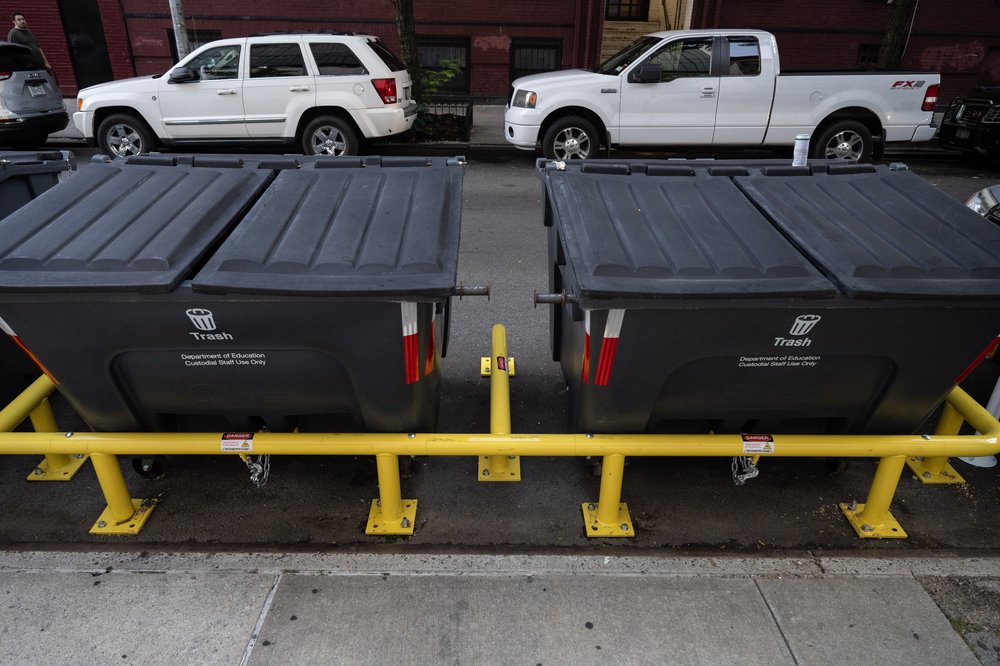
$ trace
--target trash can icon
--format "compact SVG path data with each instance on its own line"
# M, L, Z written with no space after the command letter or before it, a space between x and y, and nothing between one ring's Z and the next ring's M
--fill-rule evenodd
M790 330L790 334L794 336L802 336L808 334L821 318L819 315L810 314L808 315L801 315L796 318Z
M209 310L201 308L186 309L186 313L195 327L202 331L212 331L216 330L216 325L214 321L213 313Z

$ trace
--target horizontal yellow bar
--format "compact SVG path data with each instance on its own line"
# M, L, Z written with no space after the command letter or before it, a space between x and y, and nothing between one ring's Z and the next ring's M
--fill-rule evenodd
M423 456L602 456L614 454L633 456L727 457L760 454L759 450L746 450L741 435L597 434L433 434L359 433L256 433L247 449L233 450L229 439L224 451L222 433L64 433L0 432L0 455L100 453L120 455L216 455L230 453L285 455L364 455L387 454ZM986 456L1000 453L1000 423L961 389L956 387L947 399L981 435L952 436L910 435L773 435L773 451L763 457L883 457L899 455L926 457Z

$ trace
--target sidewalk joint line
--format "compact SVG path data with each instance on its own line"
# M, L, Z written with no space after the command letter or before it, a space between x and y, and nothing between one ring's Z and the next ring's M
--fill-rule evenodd
M240 662L240 666L247 666L249 662L258 639L262 630L267 617L273 604L278 588L283 578L284 574L279 572L275 577L273 581L247 645L243 656Z

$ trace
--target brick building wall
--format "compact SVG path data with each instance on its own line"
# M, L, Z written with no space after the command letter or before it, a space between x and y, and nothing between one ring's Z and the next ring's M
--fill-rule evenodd
M736 27L759 28L773 32L778 40L782 68L786 70L822 69L857 69L873 52L876 59L892 7L883 0L841 0L837 2L819 2L815 0L771 0L767 2L749 2L745 0L694 0L692 27ZM901 69L938 72L943 76L939 102L945 105L952 96L969 94L979 85L1000 86L1000 3L994 0L921 0L918 5L910 37L901 65Z
M415 17L418 35L468 39L470 64L469 94L479 97L506 96L510 78L510 47L512 39L529 38L559 39L562 44L562 66L567 67L595 66L598 60L600 26L603 20L603 3L596 0L560 0L542 4L520 0L485 5L477 1L423 0L415 4ZM279 4L254 0L233 3L216 0L184 0L187 30L206 36L206 40L288 30L309 31L334 30L366 33L379 36L398 54L399 46L393 10L388 0L360 3L349 0L285 0ZM165 0L118 0L129 40L136 74L162 73L174 62L171 47L169 8Z

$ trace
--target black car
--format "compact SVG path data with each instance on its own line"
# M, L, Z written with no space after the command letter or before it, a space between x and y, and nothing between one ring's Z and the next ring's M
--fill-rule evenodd
M0 146L19 148L34 148L44 143L48 135L66 128L69 120L55 77L35 60L30 49L24 46L0 40Z
M968 154L996 158L1000 157L1000 104L995 100L1000 100L1000 96L995 97L959 98L953 99L946 112L939 133L939 142L943 147L954 148Z

